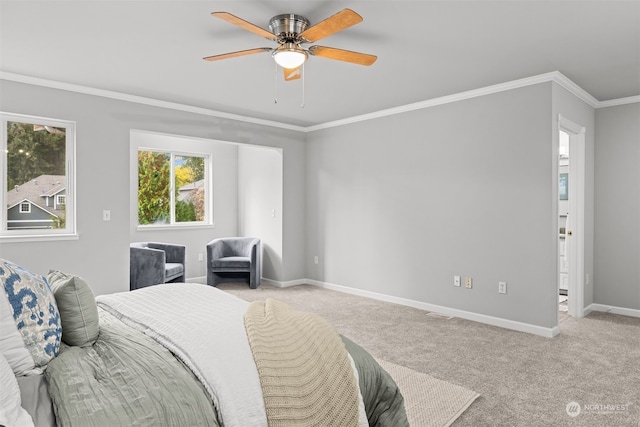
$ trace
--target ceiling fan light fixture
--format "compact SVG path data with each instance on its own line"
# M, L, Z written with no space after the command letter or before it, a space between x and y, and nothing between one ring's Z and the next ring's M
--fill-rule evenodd
M308 53L298 45L294 43L285 43L275 49L272 55L276 63L283 68L288 69L294 69L299 67L308 59Z

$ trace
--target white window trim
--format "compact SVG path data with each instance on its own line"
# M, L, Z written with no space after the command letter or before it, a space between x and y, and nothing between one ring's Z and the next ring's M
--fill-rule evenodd
M75 195L76 181L75 177L76 155L76 122L74 121L10 113L0 111L1 134L0 139L0 170L7 171L7 122L18 122L51 126L66 129L66 141L65 152L67 181L66 186L65 229L53 229L7 230L6 176L0 177L1 186L0 193L0 241L4 243L64 240L74 240L78 239L76 219L76 204Z
M24 213L31 213L31 203L27 202L21 202L20 205L19 211L21 214ZM27 205L27 209L25 210L23 210L23 206Z

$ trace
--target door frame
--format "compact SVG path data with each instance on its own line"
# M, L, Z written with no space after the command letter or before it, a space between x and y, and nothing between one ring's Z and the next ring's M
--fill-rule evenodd
M586 128L569 120L561 115L558 115L558 134L561 129L569 135L569 183L568 194L570 227L567 231L565 243L567 247L569 279L568 292L569 297L568 304L568 314L576 319L584 316L585 258L585 217L586 145Z

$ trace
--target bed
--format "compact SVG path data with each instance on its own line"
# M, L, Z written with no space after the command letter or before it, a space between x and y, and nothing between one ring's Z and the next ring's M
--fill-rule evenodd
M395 382L365 350L346 337L338 335L328 323L314 314L296 311L282 302L270 299L249 303L211 286L181 283L157 285L133 291L94 297L88 284L79 277L52 270L45 278L5 260L0 260L0 276L4 290L0 298L2 312L0 338L2 384L10 384L0 392L0 425L105 426L302 426L306 425L377 426L408 426L402 395Z

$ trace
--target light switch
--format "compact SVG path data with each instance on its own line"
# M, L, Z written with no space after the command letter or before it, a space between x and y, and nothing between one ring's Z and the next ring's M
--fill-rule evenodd
M110 210L103 210L103 221L110 221L111 219L111 215Z

